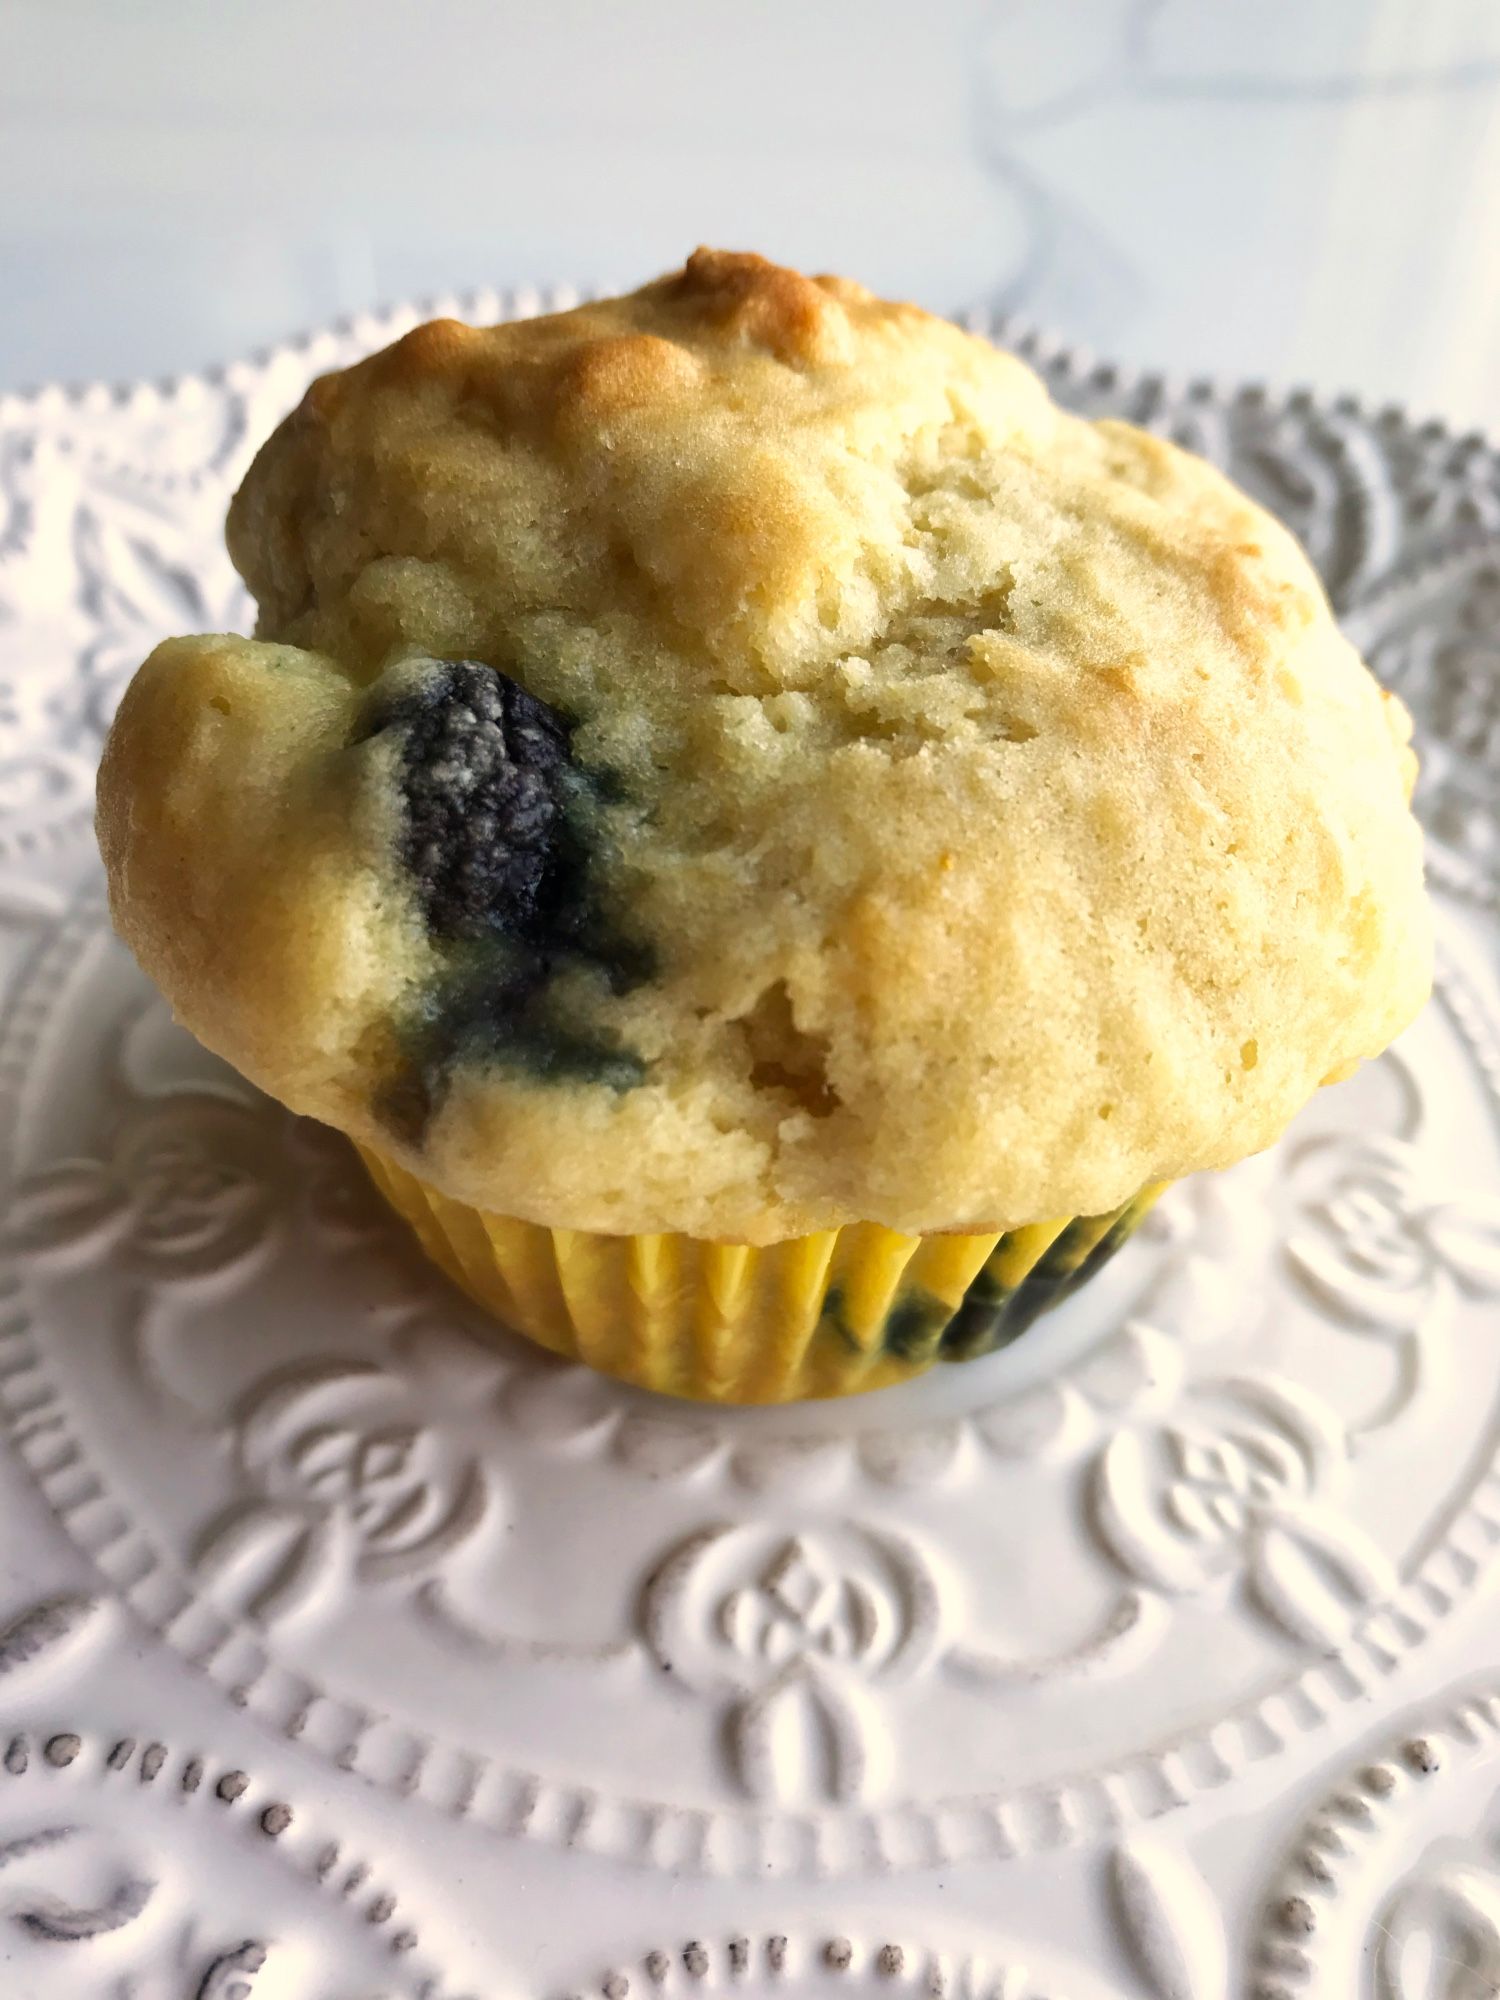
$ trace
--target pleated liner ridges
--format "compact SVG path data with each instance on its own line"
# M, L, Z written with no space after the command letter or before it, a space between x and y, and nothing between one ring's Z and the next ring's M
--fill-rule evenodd
M366 1165L382 1195L417 1234L431 1258L489 1313L545 1347L638 1386L690 1399L747 1404L837 1396L880 1388L921 1373L936 1361L968 1359L1010 1343L1043 1311L1078 1289L1124 1241L1163 1189L1155 1184L1109 1215L1037 1223L1005 1234L906 1236L869 1223L808 1235L763 1248L703 1241L679 1234L616 1236L548 1228L495 1215L449 1200L382 1154L360 1148Z

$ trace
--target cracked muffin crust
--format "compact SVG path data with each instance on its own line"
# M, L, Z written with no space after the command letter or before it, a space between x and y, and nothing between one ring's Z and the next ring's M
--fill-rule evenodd
M765 1243L862 1220L910 1233L1013 1228L1048 1216L1106 1214L1148 1184L1230 1162L1271 1142L1319 1084L1383 1048L1421 1006L1431 966L1406 717L1338 632L1314 573L1289 534L1209 466L1150 434L1062 413L1023 363L915 308L737 254L707 252L631 296L486 330L439 321L312 387L255 460L229 515L230 551L260 604L258 636L174 639L146 663L125 698L100 773L100 831L118 927L191 1029L265 1088L389 1155L453 1200L553 1227Z

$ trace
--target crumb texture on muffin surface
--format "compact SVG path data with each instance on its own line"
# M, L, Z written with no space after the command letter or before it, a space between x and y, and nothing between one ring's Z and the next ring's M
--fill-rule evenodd
M701 252L682 270L625 298L485 330L439 321L312 388L256 459L230 514L230 550L261 606L257 638L181 638L157 651L128 691L100 776L100 827L118 926L189 1027L268 1090L397 1158L453 1199L551 1226L766 1242L861 1220L908 1232L1014 1227L1052 1215L1105 1213L1149 1183L1232 1161L1270 1142L1324 1079L1384 1046L1421 1005L1431 964L1405 718L1342 637L1293 538L1205 463L1142 431L1062 413L1023 363L916 309L730 253ZM420 856L468 825L464 855ZM462 920L434 916L439 876Z

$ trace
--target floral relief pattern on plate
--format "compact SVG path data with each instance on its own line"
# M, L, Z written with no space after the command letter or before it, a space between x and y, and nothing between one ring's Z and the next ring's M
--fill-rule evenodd
M1104 1986L1082 1966L1057 1969L1056 1953L1013 1950L1000 1958L916 1944L880 1932L867 1936L852 1928L848 1931L704 1934L633 1953L573 1989L568 2000L627 2000L634 1994L678 2000L686 1993L744 1996L744 2000L763 2000L790 1991L835 2000L935 2000L1117 2000L1118 1989Z
M352 1978L394 2000L442 2000L448 1989L431 1969L396 1897L365 1862L303 1825L295 1807L258 1785L250 1773L151 1739L103 1735L65 1726L18 1732L0 1724L0 1968L6 1993L60 2000L106 1993L146 2000L338 2000Z
M1368 1757L1351 1764L1295 1828L1261 1907L1249 1968L1257 1994L1347 1994L1351 2000L1477 2000L1500 1987L1500 1688L1492 1678L1423 1704Z

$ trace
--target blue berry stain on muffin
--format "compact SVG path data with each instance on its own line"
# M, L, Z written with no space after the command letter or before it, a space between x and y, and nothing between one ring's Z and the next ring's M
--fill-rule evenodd
M566 1018L551 992L559 972L582 967L597 973L611 993L626 992L650 974L650 952L615 933L600 910L590 876L591 836L604 783L574 763L566 720L500 669L474 660L407 660L377 683L354 732L351 748L395 738L396 854L434 943L444 948L444 970L412 1015L398 1025L401 1062L381 1093L380 1115L400 1136L418 1144L459 1062L492 1062L545 1081L588 1081L628 1090L645 1076L641 1058L604 1033Z
M903 1282L884 1311L874 1318L859 1318L842 1284L830 1284L821 1303L818 1331L824 1342L846 1355L887 1357L907 1368L922 1368L934 1360L959 1361L990 1353L1013 1343L1040 1315L1069 1296L1106 1265L1128 1239L1161 1190L1154 1184L1121 1208L1100 1216L1077 1217L1065 1225L1037 1225L1001 1234L958 1300L937 1295L920 1282Z
M1046 1310L1062 1302L1105 1266L1127 1240L1159 1190L1153 1188L1106 1216L1077 1217L1067 1225L1031 1268L1017 1280L1005 1277L1006 1255L1012 1240L1005 1236L969 1286L960 1305L941 1332L936 1351L946 1360L968 1360L1011 1344Z

